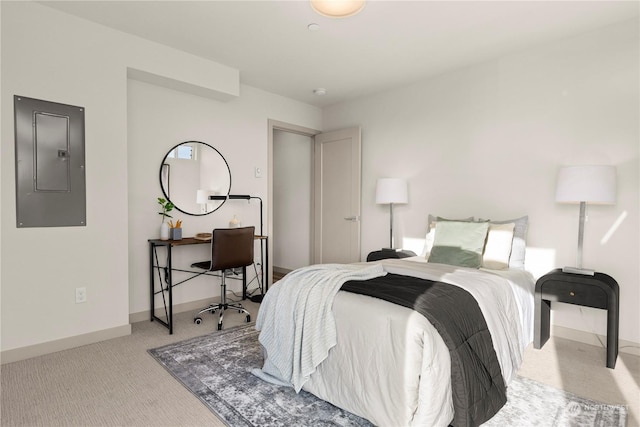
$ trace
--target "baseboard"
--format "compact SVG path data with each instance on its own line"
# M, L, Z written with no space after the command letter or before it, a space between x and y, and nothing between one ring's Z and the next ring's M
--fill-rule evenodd
M551 335L557 337L563 338L603 348L606 346L606 336L599 335L592 333L556 325L551 325ZM625 353L640 356L640 343L624 340L619 340L619 353Z
M0 354L0 358L1 364L9 363L70 349L107 340L129 335L131 334L131 325L128 324L117 327L70 337L29 346L3 351Z
M195 312L207 306L213 302L219 302L219 297L215 298L209 298L178 304L174 304L173 309L173 313L176 314L188 311L193 311ZM129 316L129 321L131 324L143 321L149 321L151 314L149 310L144 311L135 313L131 313Z

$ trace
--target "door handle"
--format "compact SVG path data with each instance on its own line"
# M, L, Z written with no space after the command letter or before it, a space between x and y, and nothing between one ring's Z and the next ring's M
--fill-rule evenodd
M356 215L356 216L345 217L344 219L348 221L352 221L355 222L359 221L360 217Z

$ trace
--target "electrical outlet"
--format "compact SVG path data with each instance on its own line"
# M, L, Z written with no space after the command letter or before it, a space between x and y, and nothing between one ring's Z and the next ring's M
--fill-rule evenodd
M78 303L85 303L87 300L87 292L86 287L80 287L75 289L75 302Z

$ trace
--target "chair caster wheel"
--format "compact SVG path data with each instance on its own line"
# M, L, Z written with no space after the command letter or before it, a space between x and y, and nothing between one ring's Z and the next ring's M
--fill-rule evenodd
M218 325L217 329L220 330L222 330L222 324L218 324Z
M194 317L194 323L199 325L200 323L201 325L202 319L200 317L196 317L195 319Z
M249 315L246 316L246 321L247 323L251 322L251 316Z

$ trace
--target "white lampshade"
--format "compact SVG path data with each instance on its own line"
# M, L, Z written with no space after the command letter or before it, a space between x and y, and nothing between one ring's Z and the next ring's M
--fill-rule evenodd
M365 5L365 0L311 0L310 2L313 9L320 14L332 18L341 18L355 15L363 9Z
M205 204L213 202L211 201L213 200L209 200L209 196L214 194L214 192L210 190L206 190L200 189L197 192L196 203L199 204Z
M377 180L376 191L376 204L387 204L391 203L400 204L404 204L408 203L408 196L407 183L404 179L392 178L382 178Z
M569 166L560 168L558 175L556 194L556 201L566 203L578 203L583 202L601 204L614 204L616 197L616 170L614 166L604 165L581 165L579 166Z

